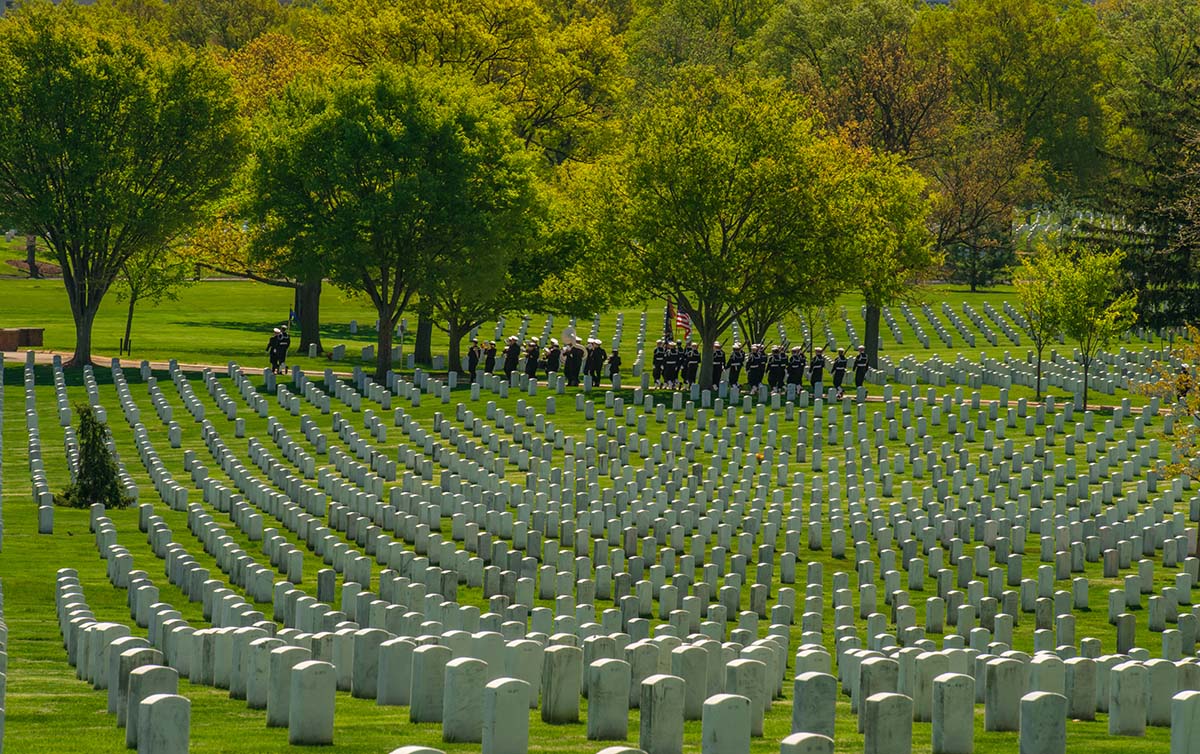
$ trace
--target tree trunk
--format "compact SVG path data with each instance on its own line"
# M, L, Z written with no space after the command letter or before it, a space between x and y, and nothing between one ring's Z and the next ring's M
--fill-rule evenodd
M1086 412L1088 405L1088 379L1090 364L1090 359L1085 359L1083 363L1084 369L1083 403L1082 411Z
M129 345L131 337L131 329L135 308L136 300L136 296L131 293L129 300L123 345L124 349L128 352L131 352Z
M699 373L697 377L697 384L701 385L702 390L710 388L714 383L713 374L713 355L715 350L713 344L719 335L713 327L699 331L702 338L701 348L702 356Z
M29 279L40 279L42 276L37 264L36 255L36 237L29 234L26 238L26 252L27 262L29 269Z
M322 281L319 276L312 280L305 280L296 287L296 311L300 326L300 348L302 353L306 355L310 344L315 344L318 355L324 352L320 336L320 299L322 288Z
M449 342L447 348L447 370L463 374L461 350L461 341L463 337L463 332L457 317L450 317L447 321L447 333Z
M74 354L65 366L79 369L91 363L92 330L95 317L99 307L99 302L97 301L86 308L72 306L76 332L76 344Z
M428 365L432 363L431 345L433 328L432 313L423 307L418 313L418 319L413 352L415 362L424 365Z
M867 303L865 310L865 333L864 337L869 366L874 369L878 369L878 350L880 327L881 307Z
M1041 386L1042 364L1042 349L1040 346L1037 350L1036 384L1035 389L1035 397L1037 400L1041 400Z
M375 380L380 384L386 384L387 373L391 368L391 353L394 327L391 313L387 312L382 309L376 309L379 316L379 327L377 337L377 361L375 373Z

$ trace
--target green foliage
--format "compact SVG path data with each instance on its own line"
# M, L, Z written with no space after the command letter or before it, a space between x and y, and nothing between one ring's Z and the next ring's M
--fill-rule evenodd
M399 70L380 64L361 76L341 75L298 80L271 106L272 116L261 132L251 179L249 211L270 245L296 244L325 250L328 275L336 285L368 296L380 319L377 374L380 379L390 367L392 327L414 294L427 287L456 260L476 258L491 249L507 249L527 238L537 202L532 161L515 135L507 111L470 82L425 69Z
M212 45L229 50L238 50L281 22L284 11L278 0L173 0L169 5L168 28L173 37L190 45L201 47Z
M133 255L164 246L196 221L204 205L223 190L241 154L242 134L227 77L203 55L156 49L139 42L129 27L115 31L106 15L93 27L88 9L37 3L20 7L0 30L0 110L8 115L0 135L0 220L37 234L55 254L76 317L77 343L74 364L90 361L90 326L100 303L124 265Z
M946 263L950 280L970 286L971 291L994 286L1005 279L1005 274L1017 259L1012 247L1002 242L978 246L956 245L949 248L946 253Z
M126 508L132 503L132 498L126 495L121 484L118 467L109 444L110 440L108 427L96 417L94 410L89 404L75 404L75 410L79 418L77 437L79 448L79 462L74 482L56 497L56 504L77 508L87 508L96 503L101 503L106 508Z
M1072 262L1070 256L1056 246L1041 244L1032 253L1022 258L1019 264L1012 272L1013 281L1017 294L1017 308L1025 320L1027 331L1035 347L1037 355L1036 398L1041 398L1041 381L1042 359L1044 349L1053 339L1058 338L1062 330L1063 308L1063 289L1059 282Z
M1105 41L1093 7L1081 0L961 0L948 9L926 12L919 15L918 28L927 48L947 56L955 85L955 97L965 108L995 113L1002 129L1020 132L1028 144L1036 145L1050 172L1048 177L1065 189L1079 188L1097 176L1097 151L1104 137L1102 96L1107 60Z
M1136 293L1117 293L1121 286L1121 265L1124 254L1119 250L1107 252L1084 246L1071 248L1064 252L1068 258L1068 263L1060 263L1059 274L1055 280L1056 294L1061 303L1060 320L1063 333L1077 344L1084 369L1084 405L1087 400L1087 377L1091 364L1099 352L1112 344L1136 322Z

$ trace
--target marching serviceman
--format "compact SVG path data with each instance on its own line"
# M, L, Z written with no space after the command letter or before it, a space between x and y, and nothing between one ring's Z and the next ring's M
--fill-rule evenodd
M663 373L665 357L667 350L663 339L659 339L653 351L652 360L653 377L656 389L663 387Z
M676 389L678 378L682 358L682 354L676 346L675 342L669 341L664 355L663 368L663 379L665 384L668 389Z
M865 345L860 345L853 364L855 375L855 385L857 389L863 387L869 366Z
M745 363L745 355L740 342L734 342L732 347L733 349L728 361L729 375L729 382L731 386L738 386L741 371Z
M540 350L537 338L533 338L528 343L525 350L526 361L524 370L527 377L531 380L536 380L539 366Z
M726 364L726 356L722 348L722 344L718 341L713 344L714 350L713 354L711 384L714 391L718 389L722 374Z
M762 344L753 344L747 362L748 386L751 392L757 391L763 379L767 362L766 354L764 353Z
M684 381L688 387L695 383L701 361L701 354L698 345L693 342L689 342L687 348L684 353L684 362L683 366L684 376Z
M802 389L806 359L801 346L794 346L791 350L791 355L787 363L787 381L789 385L794 385L797 393Z
M777 345L772 347L772 351L767 363L768 377L768 383L772 393L776 393L783 392L784 388L787 360L780 346Z
M497 356L497 351L495 341L487 341L484 351L484 372L489 374L494 373Z
M566 348L564 359L564 373L568 386L578 386L580 381L580 373L583 361L583 357L584 353L577 343L571 343Z
M552 373L559 373L561 364L561 349L557 340L551 337L545 356L545 364L548 375Z
M469 379L472 384L475 380L482 352L477 339L472 338L470 346L468 350L468 367Z
M845 395L842 386L847 369L848 361L846 357L844 348L838 348L837 355L832 364L831 371L833 378L833 385L839 399Z
M820 392L823 374L826 362L823 352L823 347L817 347L814 352L810 366L810 375L812 386L813 398L822 397Z
M516 336L509 336L507 344L504 353L505 357L503 370L505 375L506 380L511 379L511 375L517 368L521 352L519 340Z

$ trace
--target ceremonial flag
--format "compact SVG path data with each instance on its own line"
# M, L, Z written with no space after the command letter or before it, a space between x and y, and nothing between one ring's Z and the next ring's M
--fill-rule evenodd
M692 323L689 315L682 311L677 311L675 319L675 325L684 330L684 339L690 339L692 328Z

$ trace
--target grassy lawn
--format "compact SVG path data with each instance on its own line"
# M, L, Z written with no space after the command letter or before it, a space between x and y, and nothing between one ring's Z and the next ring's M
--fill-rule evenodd
M54 536L38 536L29 478L22 369L11 365L4 370L3 479L4 536L0 559L9 636L5 742L10 752L119 752L123 734L104 711L105 695L76 680L58 636L53 599L54 571L67 565L78 569L88 602L99 619L130 623L125 592L110 585L88 528L87 512L57 509ZM229 359L256 365L264 332L287 313L291 292L248 283L207 282L184 291L179 302L140 311L134 337L136 357L222 364ZM192 752L291 752L285 730L265 728L265 715L228 698L224 691L183 683L180 691L192 699ZM425 744L451 752L478 752L479 745L441 744L439 725L409 723L406 708L382 707L338 693L334 751L385 753L407 744ZM47 349L70 350L73 334L60 281L0 281L0 326L45 325ZM120 411L107 369L95 370L120 455L141 488L141 502L152 503L174 532L174 537L215 579L229 581L187 528L187 514L173 511L157 499ZM183 466L183 451L191 448L219 482L234 486L213 462L171 383L159 373L159 385L183 428L183 447L172 450L136 369L124 371L154 447L177 481L192 486ZM205 626L199 607L169 583L137 524L136 510L110 511L120 542L161 590L161 599L174 605L195 627ZM1151 727L1144 739L1109 738L1104 715L1095 722L1068 724L1069 750L1120 753L1165 751L1168 730ZM62 430L57 426L50 368L38 367L37 394L44 457L54 490L67 482ZM1106 653L1115 651L1115 630L1106 621L1107 589L1120 587L1120 579L1102 579L1099 563L1088 563L1091 611L1076 611L1076 639L1099 637ZM530 752L596 752L610 744L586 740L584 724L548 726L532 712ZM366 303L329 289L323 300L327 344L369 342L349 338L347 324L352 317L368 325L373 319ZM799 561L823 563L825 644L833 651L832 586L835 572L855 573L852 559L836 560L829 555L830 534L826 526L823 550L809 551L803 536ZM488 400L512 414L519 396L502 399L485 392L478 402L459 389L447 407L425 395L421 407L394 400L429 430L436 412L453 418L453 402L465 402L479 416ZM766 718L766 736L752 743L755 754L778 751L778 742L790 732L791 669L783 700L776 700ZM246 459L246 440L239 440L198 379L191 384L227 445ZM838 707L837 752L861 752L863 743L845 696ZM1015 751L1017 734L983 732L983 706L976 707L976 750L983 753ZM594 424L575 411L573 398L559 397L555 425L578 439ZM112 298L97 321L97 343L116 342L123 324L123 306ZM246 422L246 437L259 437L279 460L284 459L267 436L266 425L241 402L227 379L222 381ZM269 565L258 543L250 543L226 516L204 506L250 556ZM965 300L980 310L985 299L998 309L1007 292L947 293L957 312ZM1137 643L1157 657L1161 638L1148 630L1145 609L1137 612ZM1014 635L1015 648L1032 652L1034 616L1021 613ZM271 413L310 454L316 451L303 440L299 421L271 401ZM1028 534L1023 565L1025 578L1037 578L1038 535ZM302 589L314 595L320 559L306 550ZM910 598L924 626L924 599L937 593L931 576ZM305 403L301 410L320 425L332 444L340 444L330 429L332 419ZM930 725L914 723L913 751L930 751ZM1173 584L1177 571L1156 560L1155 591ZM700 722L689 722L684 735L685 751L700 752ZM639 311L625 312L626 342L635 340ZM459 588L460 603L486 605L479 590ZM929 428L935 449L950 438L945 423ZM1156 419L1146 436L1161 438L1160 457L1167 456L1169 445ZM72 399L87 397L75 374L67 387ZM655 439L666 427L649 414L647 436ZM408 440L391 426L386 453ZM269 517L264 521L303 549L298 538ZM638 717L631 711L629 743L636 746ZM543 389L536 398L522 398L542 411L548 393ZM651 333L661 320L661 306L647 314ZM611 334L615 313L602 317L601 334ZM885 611L882 574L876 569L880 610ZM991 355L1025 350L1002 342ZM780 412L780 435L796 433ZM791 640L794 652L800 636L799 609ZM917 348L915 357L954 354ZM509 465L508 479L523 482L525 475ZM982 441L968 445L973 458L983 452ZM1057 463L1066 462L1061 441L1054 449ZM534 316L529 330L539 333L544 318ZM896 498L911 469L895 479ZM891 442L889 453L903 453L903 442ZM1018 449L1026 440L1023 433L1011 432ZM790 471L815 472L793 460ZM351 410L335 401L333 409L349 417ZM867 405L868 423L882 405ZM917 492L929 483L927 477L913 481ZM796 585L798 607L803 601L803 583ZM450 519L443 518L443 535L450 536ZM710 455L700 452L696 460L707 465ZM867 621L857 620L858 633L863 636ZM1070 590L1070 582L1057 582L1054 588ZM745 586L742 605L749 604L749 586ZM1081 443L1075 457L1085 467ZM190 500L200 501L199 490L193 487ZM853 316L858 304L846 299ZM1186 499L1176 510L1187 512ZM602 601L597 612L613 605Z

